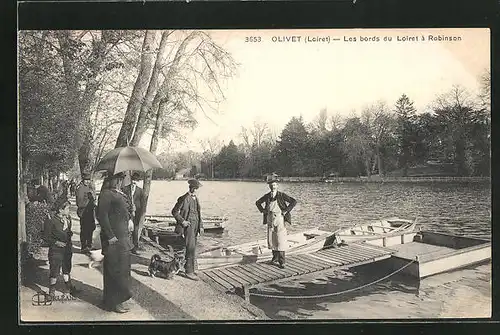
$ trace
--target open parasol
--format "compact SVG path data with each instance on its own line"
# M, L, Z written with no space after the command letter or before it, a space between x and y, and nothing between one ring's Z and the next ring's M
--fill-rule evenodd
M126 171L141 171L145 172L153 168L162 168L162 166L154 154L143 148L130 146L116 148L107 153L100 161L95 168L95 171L101 171L105 170L113 174Z

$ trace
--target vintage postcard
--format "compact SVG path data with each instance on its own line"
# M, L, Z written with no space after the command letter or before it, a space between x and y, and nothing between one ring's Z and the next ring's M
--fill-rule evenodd
M19 316L21 322L183 321L287 320L491 318L492 310L491 267L491 161L490 30L481 28L419 29L181 30L22 30L18 32L19 136Z

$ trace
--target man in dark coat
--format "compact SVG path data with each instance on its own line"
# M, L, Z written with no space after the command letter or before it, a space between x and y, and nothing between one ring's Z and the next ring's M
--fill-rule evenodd
M132 234L132 241L134 246L131 252L138 255L138 250L144 250L139 244L143 224L140 222L140 218L145 206L143 199L144 194L143 189L138 186L137 183L140 179L140 175L136 171L131 178L132 182L128 185L123 188L123 192L129 196L129 199L132 205L133 215L134 230Z
M87 172L82 172L82 180L76 190L76 194L77 214L80 219L80 232L81 252L86 253L90 251L92 247L92 236L96 227L95 220L95 199L96 197L94 188L91 182L91 175Z
M196 245L198 235L203 232L203 226L201 218L201 211L199 201L196 195L198 189L201 185L199 181L195 179L188 180L189 187L189 191L185 194L178 198L177 202L171 212L177 222L175 232L180 234L184 237L185 243L185 273L188 278L194 280L198 280L195 271Z
M284 269L285 261L285 252L287 245L286 230L284 226L285 221L286 222L291 225L291 213L290 213L295 206L297 201L292 197L283 192L278 191L278 179L277 175L273 174L267 177L267 181L270 191L256 201L256 205L258 209L263 215L263 224L268 224L268 245L272 252L273 256L270 263L272 264L277 261L280 267ZM283 222L275 228L273 224L276 220L276 209L275 205L277 205L279 209L278 211Z
M101 236L102 252L104 256L103 265L103 302L106 309L114 311L118 313L126 313L130 309L123 303L132 297L130 289L131 254L132 244L130 240L129 233L133 228L129 223L131 210L127 195L121 191L121 185L123 181L124 175L121 173L108 176L106 181L110 187L101 191L99 198L97 213L99 222L101 226Z

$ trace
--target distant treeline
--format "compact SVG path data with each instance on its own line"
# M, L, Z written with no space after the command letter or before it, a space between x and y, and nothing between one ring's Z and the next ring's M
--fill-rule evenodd
M454 87L449 93L437 98L432 111L417 114L412 102L406 95L402 95L392 108L381 102L365 108L359 116L353 115L344 119L329 116L326 110L322 110L314 122L306 125L301 117L293 117L286 125L277 139L267 136L266 125L255 124L255 129L242 129L242 136L245 141L238 146L232 141L215 152L206 151L202 156L185 159L184 166L192 166L187 176L197 175L210 178L261 178L263 174L274 171L282 176L311 177L356 177L377 174L381 176L490 176L490 112L477 100L471 99L465 90L459 87ZM175 172L162 170L155 173L156 178L172 178Z

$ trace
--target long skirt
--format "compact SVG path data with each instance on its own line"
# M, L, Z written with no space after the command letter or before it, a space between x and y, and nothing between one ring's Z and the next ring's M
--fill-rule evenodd
M103 262L103 279L104 283L103 296L104 305L111 308L119 304L128 300L132 297L130 290L131 266L131 261L130 250L118 242L111 245L107 246Z

